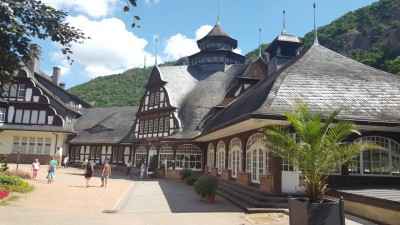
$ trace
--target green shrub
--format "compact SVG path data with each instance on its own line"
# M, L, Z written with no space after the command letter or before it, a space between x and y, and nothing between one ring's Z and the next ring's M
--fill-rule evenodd
M25 181L24 181L18 185L13 185L0 183L0 190L5 190L11 192L17 192L26 193L31 191L35 188L31 186Z
M194 184L196 180L196 178L192 176L190 176L185 179L187 184L187 185L191 186L194 185Z
M184 169L179 172L179 173L181 177L181 180L184 180L188 177L192 176L192 171L189 169Z
M0 184L13 185L19 185L23 182L22 178L19 177L15 175L12 175L0 174Z
M204 175L198 179L195 183L195 190L198 195L202 198L206 197L208 195L215 194L216 191L218 186L218 181L216 177L208 175Z

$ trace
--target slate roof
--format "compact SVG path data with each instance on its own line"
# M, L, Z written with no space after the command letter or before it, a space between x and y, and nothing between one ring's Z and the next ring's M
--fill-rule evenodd
M309 105L310 110L314 113L320 113L327 116L335 109L343 109L337 118L356 122L360 121L386 123L400 123L400 77L395 75L384 72L360 63L334 52L320 45L313 45L307 52L295 58L281 69L262 81L208 121L203 128L203 132L208 132L220 126L247 116L253 116L258 115L276 117L282 117L284 112L292 112L294 100L301 100Z
M217 23L212 29L205 37L227 37L231 39L234 39L228 35L222 28L220 25L220 24Z
M137 106L132 107L124 107L102 108L97 108L81 109L82 116L74 123L74 128L77 133L77 136L71 140L70 144L89 143L119 143L127 137L132 125L135 120L135 116L138 110ZM130 140L134 141L132 137Z
M190 139L199 134L199 130L197 128L203 119L212 112L212 108L220 103L228 89L231 87L238 77L244 73L248 65L231 65L226 68L225 72L220 71L208 72L201 72L198 66L187 66L159 67L162 80L167 82L166 88L172 106L176 107L180 123L181 130L167 138L174 139Z
M71 124L65 122L63 127L59 126L43 125L36 125L16 124L0 124L0 131L5 130L14 130L33 131L53 132L59 132L75 134L76 133L73 128Z

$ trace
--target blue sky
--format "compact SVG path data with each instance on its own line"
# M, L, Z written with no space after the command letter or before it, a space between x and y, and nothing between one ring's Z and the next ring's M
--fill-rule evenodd
M346 13L371 4L378 0L300 0L281 0L277 1L267 0L219 0L219 8L217 0L138 0L138 6L132 9L134 15L140 16L141 20L136 22L142 27L138 29L129 27L133 21L131 13L123 13L122 9L127 0L44 0L45 3L68 12L67 21L92 38L83 44L77 44L72 47L75 63L70 66L65 57L59 51L60 47L49 40L34 41L42 47L41 69L48 74L52 75L52 67L57 66L61 68L61 81L66 83L66 89L88 81L96 77L118 73L122 72L130 68L144 66L144 60L146 56L146 66L154 65L156 53L156 44L158 51L158 62L171 61L197 52L196 40L202 38L215 25L219 10L219 16L222 27L230 36L238 40L238 48L236 52L244 54L258 47L259 37L259 29L261 28L261 43L269 43L282 31L282 11L286 10L286 30L291 34L301 37L313 29L313 3L317 3L316 20L317 26L323 26L338 18ZM157 37L158 43L154 42Z

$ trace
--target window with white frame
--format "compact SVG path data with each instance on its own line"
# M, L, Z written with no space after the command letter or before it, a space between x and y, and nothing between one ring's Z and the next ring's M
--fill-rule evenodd
M212 171L211 170L211 167L214 167L214 155L215 153L214 146L211 142L208 146L207 157L208 165L207 163L208 167L208 172Z
M25 96L26 86L25 84L19 84L18 97L24 97Z
M140 146L136 149L135 154L135 158L134 165L135 163L136 167L140 167L141 163L141 162L146 160L147 152L145 147L144 146Z
M152 133L153 131L153 120L150 120L149 123L149 133Z
M159 128L158 130L159 123L159 120L157 119L155 119L154 122L154 132L158 132Z
M367 150L363 152L358 156L349 162L348 170L350 174L379 175L391 175L400 176L400 144L393 140L389 138L378 136L366 136L368 137L363 137L356 140L366 140L374 143L384 148L384 150Z
M160 92L156 92L155 95L155 105L159 104L160 96Z
M145 121L144 124L144 133L148 133L148 121Z
M174 160L173 157L173 150L171 146L169 145L164 145L160 148L159 155L159 167L161 168L165 168L165 166L168 168L172 169L173 167Z
M150 99L149 102L150 100L149 105L152 106L154 105L154 93L151 93L150 95Z
M160 118L159 123L159 131L163 131L164 129L164 119L162 118Z
M169 121L170 123L169 117L169 115L166 119L165 117L165 125L164 130L167 131L169 130L169 125L170 127L169 123L170 125Z
M5 122L6 110L5 108L0 108L0 123L4 123Z
M27 151L27 147L28 137L22 137L21 140L20 153L26 153Z
M50 154L51 142L51 138L45 138L45 143L44 154Z
M179 146L176 153L175 168L180 169L186 168L188 169L197 170L201 170L202 168L202 152L200 148L194 145L188 144L184 144L180 146Z
M228 161L229 169L233 170L232 171L232 177L236 178L237 176L237 172L240 171L241 171L241 161L242 147L241 141L238 137L234 138L230 141L228 153Z
M33 154L35 153L36 139L35 137L30 137L29 139L29 143L28 152L29 154Z
M18 136L14 136L13 139L13 147L12 152L16 153L17 151L18 153L18 149L20 146L20 137Z
M44 151L43 147L45 145L43 145L44 143L43 142L44 138L40 137L38 138L37 139L37 143L36 154L43 154L43 149Z
M218 169L218 174L220 174L221 173L223 168L225 168L225 153L226 155L225 147L225 143L222 141L220 141L217 146L216 162L216 166Z
M141 133L142 135L143 131L144 126L142 125L144 125L142 120L141 122L140 120L139 127L139 133Z

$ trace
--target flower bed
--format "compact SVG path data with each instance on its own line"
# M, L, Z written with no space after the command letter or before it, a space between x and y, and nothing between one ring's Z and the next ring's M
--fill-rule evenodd
M5 191L1 191L0 189L0 200L4 199L5 198L9 195L9 192Z

